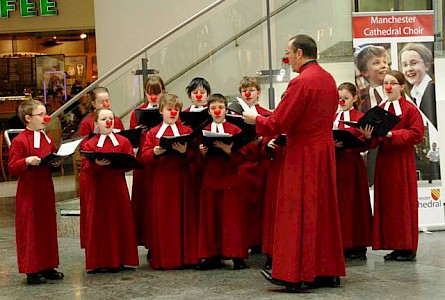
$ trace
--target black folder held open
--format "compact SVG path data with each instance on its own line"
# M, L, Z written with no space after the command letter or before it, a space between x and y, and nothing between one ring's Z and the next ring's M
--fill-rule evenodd
M343 143L343 148L346 149L351 149L364 147L366 146L365 142L349 131L348 130L344 130L336 129L337 130L333 130L333 132L334 140Z
M242 115L239 115L231 114L230 113L226 115L226 121L237 126L238 127L242 130L249 130L256 127L254 126L256 125L252 125L245 123L244 118L243 120Z
M161 123L162 121L162 117L160 113L159 108L147 108L143 109L139 108L135 110L136 117L138 122L138 125L144 125L149 128L151 128L155 127Z
M363 115L357 122L349 121L339 121L342 123L356 128L360 128L360 127L364 129L366 125L370 125L374 127L372 134L374 136L386 136L389 131L398 123L400 122L400 118L382 108L378 106L375 106Z
M84 157L93 162L97 159L101 160L105 159L110 161L111 164L106 167L117 169L143 169L142 165L138 162L134 156L130 154L118 152L95 152L85 151L81 150L80 152Z
M190 112L180 112L180 118L183 124L192 127L192 129L195 129L204 123L209 124L212 120L211 116L210 116L207 108L206 108L201 111L197 112L192 111Z
M51 153L43 158L42 157L40 165L44 165L50 163L51 163L59 159L63 159L68 157L72 155L75 151L83 139L85 137L80 137L82 138L77 138L64 141L63 141L61 145L56 153Z
M256 138L256 134L254 129L249 129L251 130L246 130L237 134L232 135L225 133L214 133L209 131L203 130L203 135L202 139L203 143L208 149L207 155L217 155L226 154L223 150L219 148L214 146L214 142L219 141L225 144L230 145L233 141L232 151L237 151L252 141Z
M140 145L140 141L142 132L142 128L136 128L127 130L121 131L116 133L125 137L129 140L132 145L133 148L138 148Z

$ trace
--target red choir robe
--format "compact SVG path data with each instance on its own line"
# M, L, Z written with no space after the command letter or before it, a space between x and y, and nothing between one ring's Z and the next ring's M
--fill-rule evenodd
M364 148L348 149L336 148L337 176L337 188L339 209L343 247L345 249L351 249L355 247L364 247L371 246L372 242L372 215L369 192L367 174L365 163L359 152L367 151L366 145ZM346 128L343 123L339 123L338 129L349 131L364 141L363 135L356 129L352 127ZM354 109L349 110L350 117L350 121L358 121L363 115L363 113ZM344 114L339 119L344 120ZM334 120L338 117L336 113Z
M19 177L17 186L15 214L16 242L19 273L35 273L47 269L57 268L59 264L54 188L51 173L51 164L41 166L31 167L26 166L26 158L30 156L37 156L41 158L55 151L55 146L53 142L49 143L41 132L40 135L40 148L34 148L34 131L26 129L14 138L11 145L8 167L11 175Z
M135 230L130 204L130 198L124 172L130 170L115 169L104 166L100 166L93 162L86 160L83 170L89 180L85 188L88 192L86 204L87 213L84 228L86 263L86 269L91 270L102 268L117 268L124 265L129 266L139 266L137 244ZM116 134L115 136L120 145L113 146L110 137L106 137L103 147L98 147L97 144L101 135L97 134L88 141L84 146L84 151L103 152L119 152L133 155L133 150L131 144L126 138Z
M190 153L189 151L184 155L179 153L167 153L160 156L155 156L153 151L154 147L159 145L160 140L156 136L163 123L148 131L142 150L141 161L145 166L149 166L153 173L151 185L152 189L151 199L148 200L150 204L151 215L148 221L148 232L150 235L150 247L152 255L150 265L151 269L161 269L168 270L181 268L184 263L183 251L184 240L189 233L183 231L183 209L185 209L187 180L187 165ZM176 124L180 134L187 134L191 132L191 128L183 125L178 122ZM169 125L162 136L174 136L173 131Z
M375 173L374 205L373 238L372 247L376 250L382 249L397 250L412 250L416 254L418 243L418 196L414 150L414 146L423 140L424 127L421 115L415 105L403 98L398 99L402 113L399 117L401 121L391 130L393 137L373 138L371 148L379 144ZM395 112L393 104L391 104L388 111L394 114ZM383 102L380 107L386 106Z
M88 184L89 179L80 171L79 178L79 189L80 211L80 242L81 248L85 248L85 232L84 228L86 219L87 211L87 206L84 200L89 193L90 192L84 188L89 185ZM79 126L79 136L87 136L87 138L82 141L80 145L80 149L84 151L84 146L87 142L89 136L93 133L95 128L94 121L94 113L89 113L81 122ZM121 120L119 117L115 117L114 121L114 128L119 129L122 131L125 130ZM84 165L86 160L82 156L81 166L81 170Z
M345 268L337 201L336 182L335 153L332 129L332 116L335 114L338 102L338 93L334 79L315 62L310 62L301 67L299 76L290 81L284 96L272 116L268 117L258 116L256 120L256 128L258 136L268 136L281 133L287 133L287 146L279 180L276 208L276 216L272 276L277 279L289 282L312 282L316 276L345 276Z
M246 210L242 195L240 195L240 181L237 169L243 160L244 152L244 148L236 152L232 152L230 157L223 155L208 156L202 159L202 165L203 173L199 211L199 258L207 258L220 255L227 258L248 258L248 243L246 239L246 218L245 214ZM224 132L233 135L242 132L238 127L228 122L223 122ZM211 123L204 129L211 131Z
M135 222L138 244L150 249L150 236L147 231L149 227L148 221L150 217L150 213L148 200L150 199L152 183L152 171L148 165L144 165L144 169L133 170L133 181L132 190L131 205ZM146 133L145 131L141 134L140 145L136 155L137 160L141 159L142 148L145 142ZM130 120L130 129L135 128L138 124L135 111L133 111ZM148 101L137 108L143 109L148 107L149 103Z
M281 170L281 167L285 153L285 147L278 146L274 149L267 149L267 144L272 138L266 138L262 141L264 146L262 150L264 158L266 157L265 163L266 177L266 188L264 198L264 202L262 220L262 253L273 256L274 233L275 229L276 209L278 186L279 178Z
M245 158L239 169L240 179L242 182L241 187L246 206L247 233L248 245L251 246L257 246L262 244L262 224L264 200L266 181L266 177L265 168L266 162L261 154L261 143L256 142L252 142L245 146ZM257 104L255 106L258 113L263 116L268 116L273 113Z

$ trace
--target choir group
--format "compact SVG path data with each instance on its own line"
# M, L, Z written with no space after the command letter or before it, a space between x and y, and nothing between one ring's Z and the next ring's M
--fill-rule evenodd
M109 159L82 159L80 176L81 246L84 250L87 273L104 273L136 268L139 264L137 245L145 246L151 269L170 270L185 268L207 270L226 267L226 260L233 260L233 271L248 268L245 261L249 253L260 252L267 256L262 274L273 283L293 288L292 284L317 282L329 286L339 286L339 276L345 276L344 259L364 259L368 248L394 250L385 256L385 260L408 261L415 259L417 248L417 192L413 148L423 138L423 123L417 108L404 98L404 76L398 71L385 72L384 83L386 100L379 105L401 119L385 136L373 136L373 127L357 128L346 124L361 119L360 102L355 85L346 82L336 88L332 77L317 64L313 40L298 36L289 41L287 55L293 68L301 74L291 82L274 113L257 104L261 89L256 77L243 77L240 82L238 102L244 116L232 111L224 95L211 92L210 84L203 78L195 77L185 89L193 105L185 110L178 96L166 92L162 78L153 74L144 84L145 102L131 114L130 129L139 129L141 133L136 159L144 168L134 169L131 201L124 175L130 168L114 168ZM63 278L64 274L56 270L59 265L54 191L50 170L61 161L41 165L41 159L55 150L54 142L44 133L46 109L40 101L30 100L19 106L19 115L27 128L12 141L9 164L10 173L19 177L16 199L16 235L19 272L26 274L29 285ZM122 122L110 108L110 95L106 88L96 87L91 94L91 103L95 110L81 121L78 135L86 137L80 147L82 151L135 153L128 139L118 133L124 130ZM378 146L378 156L375 171L374 216L371 211L366 165L361 153ZM189 128L181 119L181 112L204 112L209 114L208 122ZM346 147L346 142L332 139L333 130L347 130L363 143L359 147ZM138 119L137 110L157 110L163 119L151 128ZM256 130L256 136L239 145L233 137L251 129ZM322 96L311 91L310 85L322 85L326 83ZM162 139L176 139L167 146L160 147ZM322 127L324 134L313 136ZM327 115L328 122L316 118ZM238 125L244 117L246 127Z

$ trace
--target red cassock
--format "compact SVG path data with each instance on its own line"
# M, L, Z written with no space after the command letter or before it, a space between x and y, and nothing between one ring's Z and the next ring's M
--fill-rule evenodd
M147 164L143 169L137 170L133 170L133 181L132 190L131 205L135 222L138 244L150 249L150 237L147 231L149 227L148 223L150 216L149 205L148 200L151 199L152 175L152 171ZM137 160L141 159L142 148L145 142L146 133L144 131L141 135L139 150L136 155ZM130 129L135 128L138 124L135 111L133 111L130 120ZM141 109L145 108L150 104L147 102L138 107Z
M86 203L87 214L84 228L86 263L86 269L91 270L102 268L116 268L123 265L134 266L138 266L138 255L136 238L134 224L130 204L130 198L125 177L125 170L109 168L111 167L100 166L93 162L86 160L83 170L89 180L86 187L89 193ZM118 152L133 155L133 150L129 141L125 138L116 134L119 145L114 146L110 138L106 137L103 147L97 147L100 133L90 139L84 146L84 151L103 152Z
M159 145L160 140L156 136L163 123L148 131L142 150L141 162L145 165L150 167L153 173L151 185L152 185L152 192L151 199L149 199L150 204L151 215L148 221L148 231L151 237L150 243L150 248L152 252L150 267L154 269L179 269L184 263L184 241L188 239L190 233L183 231L183 209L185 209L187 180L187 164L190 159L191 152L187 151L187 155L182 155L178 153L169 153L159 156L155 156L153 151L154 147ZM191 128L182 125L178 122L176 125L180 134L187 134L191 132ZM162 136L174 136L173 131L169 125Z
M422 118L416 106L402 97L398 100L403 114L398 116L401 120L391 131L393 137L373 138L372 146L379 145L375 173L374 211L373 232L373 249L406 250L411 249L416 254L418 243L418 197L416 173L414 154L414 146L423 140L424 128ZM392 103L387 111L394 114L395 110ZM384 107L384 103L379 106Z
M245 200L246 208L246 212L247 238L249 246L254 246L261 245L262 241L261 230L262 232L262 224L264 200L266 181L266 177L265 168L266 162L261 154L261 143L256 142L252 142L245 146L245 155L243 163L239 166L239 171L241 183L241 192ZM271 112L257 104L255 106L258 113L263 116L268 116L272 114Z
M264 146L262 150L264 158L266 157L265 163L266 177L266 189L264 197L264 201L262 223L262 253L272 256L273 254L274 237L276 213L277 192L282 163L285 155L285 147L278 146L274 149L267 150L267 144L272 138L266 138L262 141Z
M243 159L244 153L244 148L237 152L233 152L230 157L223 155L208 156L203 159L203 176L201 190L199 217L199 258L206 258L219 255L228 258L248 258L248 244L246 238L246 228L245 203L243 203L243 198L240 194L240 182L237 169ZM238 127L228 122L223 122L224 132L234 135L242 131ZM211 125L208 125L205 129L211 131Z
M272 277L290 282L313 281L315 276L345 276L345 269L339 219L336 186L335 152L332 131L332 117L335 113L338 102L338 93L334 79L315 62L311 62L300 68L300 75L290 81L284 96L272 116L268 117L257 116L256 121L257 135L268 136L281 133L287 133L287 146L279 180L276 208L276 217Z
M351 249L355 247L364 247L371 246L372 240L372 215L369 192L367 173L364 159L361 157L360 152L366 151L367 147L357 149L346 149L336 148L337 170L337 186L339 209L343 246L344 249ZM338 129L350 131L360 139L364 140L363 136L359 131L352 127L346 128L343 123L339 123ZM354 109L349 110L350 117L350 121L358 121L363 115L363 113ZM344 120L342 115L340 120ZM334 118L337 117L337 113Z
M79 189L80 211L80 240L81 248L85 248L85 238L84 229L87 211L86 208L86 203L84 200L89 193L89 191L85 189L88 185L89 179L80 171L79 178ZM93 133L95 128L94 121L94 113L89 113L81 122L79 126L79 136L87 136L87 138L82 141L80 145L80 149L84 151L84 146L88 140L89 136ZM121 120L119 117L115 117L115 121L114 128L122 130L125 130ZM81 170L85 163L85 159L82 157L81 166Z
M34 142L34 131L27 129L14 138L11 145L8 168L12 176L19 176L16 197L16 216L15 220L16 230L16 240L18 264L20 273L33 273L47 269L53 268L57 268L59 263L55 202L55 196L51 172L51 165L32 167L26 167L25 159L30 156L37 156L42 158L55 151L55 147L54 142L48 143L42 132L40 135L40 149L33 148Z

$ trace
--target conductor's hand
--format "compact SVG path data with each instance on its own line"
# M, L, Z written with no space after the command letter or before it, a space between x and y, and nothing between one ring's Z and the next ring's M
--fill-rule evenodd
M256 117L258 116L258 113L250 111L244 111L243 114L243 118L245 122L246 123L251 125L255 125L256 121Z
M364 129L361 126L358 130L363 134L366 139L371 139L371 136L374 129L374 127L368 124L369 125L366 125Z
M186 152L187 148L187 143L183 144L181 144L177 142L172 145L172 149L176 150L177 151L182 154Z
M202 144L199 145L199 149L201 153L201 154L205 156L208 151L208 148Z
M38 166L40 164L41 160L42 159L37 156L30 156L25 159L25 161L27 166Z
M108 160L106 159L98 160L100 159L95 159L95 163L100 166L106 166L111 164L112 163Z
M223 150L226 154L231 155L231 149L233 145L233 141L232 143L228 145L220 141L215 141L214 144L214 146Z
M166 150L159 146L155 146L153 150L155 156L156 154L157 156L163 154Z

